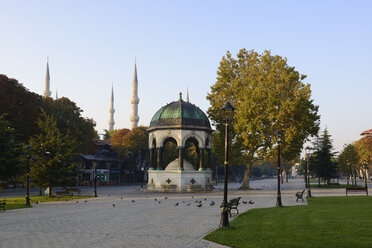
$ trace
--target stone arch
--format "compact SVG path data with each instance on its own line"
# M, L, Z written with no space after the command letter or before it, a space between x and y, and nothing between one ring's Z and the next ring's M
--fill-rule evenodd
M157 147L156 140L156 138L154 134L151 134L149 141L149 148L152 149Z
M159 139L159 143L156 145L159 147L163 147L164 143L165 140L166 142L166 140L171 138L175 140L176 141L176 145L179 146L180 146L180 142L181 143L179 139L174 135L171 133L169 134L167 134L163 136Z
M187 134L183 137L182 144L182 146L185 146L186 145L186 141L190 138L193 138L197 140L198 142L198 146L199 148L203 148L205 147L205 143L204 143L202 138L195 132L191 132Z

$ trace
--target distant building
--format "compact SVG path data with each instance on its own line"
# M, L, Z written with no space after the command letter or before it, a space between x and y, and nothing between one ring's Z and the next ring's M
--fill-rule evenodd
M133 166L132 161L124 160L120 159L117 153L112 150L110 140L94 140L96 147L96 151L95 155L87 154L81 154L82 161L80 169L81 169L81 173L79 179L79 185L93 185L94 181L94 175L96 172L96 178L99 184L108 185L120 184L127 183L141 183L143 180L143 172L137 170L136 166Z

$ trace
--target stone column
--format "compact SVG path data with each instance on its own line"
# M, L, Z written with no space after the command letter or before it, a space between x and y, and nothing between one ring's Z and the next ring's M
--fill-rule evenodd
M162 148L160 147L155 148L157 149L157 170L162 170L161 166L162 160Z
M209 148L206 149L207 155L207 166L206 166L209 171L211 170L211 149Z
M184 169L183 160L183 149L185 148L181 147L176 148L178 149L179 155L179 166L178 170L181 171L185 170Z
M153 158L154 152L154 148L150 148L149 153L149 170L153 170L154 169Z
M200 151L199 162L199 171L203 171L205 170L204 165L204 152L205 148L200 148L199 151Z

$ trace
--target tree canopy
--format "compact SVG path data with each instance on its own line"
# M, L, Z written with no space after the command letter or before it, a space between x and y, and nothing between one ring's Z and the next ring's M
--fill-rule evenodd
M242 188L249 188L249 179L250 169L254 161L261 157L266 157L272 150L276 141L274 134L278 129L285 133L285 139L281 146L282 155L285 160L290 161L297 157L301 151L304 142L311 136L316 134L319 129L319 123L318 106L314 105L311 96L310 85L302 82L306 77L287 64L287 59L277 55L273 55L268 51L259 54L253 50L249 51L241 49L237 55L237 59L233 58L230 51L223 57L217 72L217 81L211 88L211 92L206 96L212 106L208 109L208 114L219 133L224 136L223 123L223 115L221 108L226 101L230 101L236 109L231 133L232 141L232 150L238 150L241 157L247 165L244 177Z
M57 125L57 122L53 116L49 116L42 112L41 117L38 123L40 131L40 133L30 139L30 152L32 157L30 170L30 174L33 179L33 183L42 188L49 188L49 195L52 195L52 187L57 186L65 186L73 184L77 173L77 165L74 161L74 157L76 154L76 138L70 136L61 132Z

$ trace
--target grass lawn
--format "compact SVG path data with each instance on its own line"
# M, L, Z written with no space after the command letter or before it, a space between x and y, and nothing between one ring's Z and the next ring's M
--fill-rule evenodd
M86 198L90 198L93 196L87 195L83 195L79 196L79 195L74 196L70 197L66 196L58 197L54 196L50 197L46 196L31 196L30 198L31 204L33 204L39 201L40 202L64 201L68 200ZM0 198L1 200L5 199L6 201L5 210L17 209L22 208L28 208L33 206L29 206L25 205L25 197L9 197L7 198Z
M231 229L226 230L218 229L205 237L205 239L232 247L256 248L267 247L286 247L284 248L297 247L305 248L308 247L343 247L347 248L354 247L372 247L372 197L358 196L351 197L330 197L310 198L307 205L276 208L253 209L241 214L234 220L230 222Z

